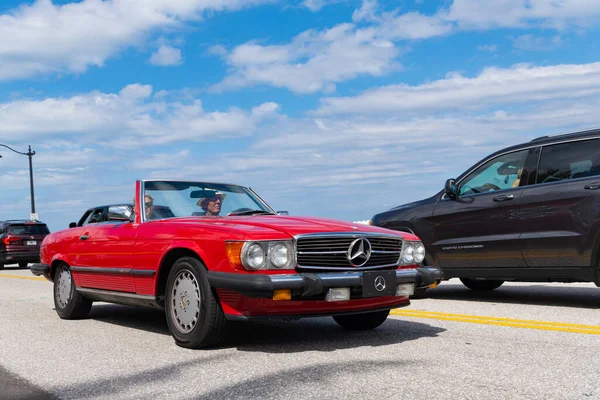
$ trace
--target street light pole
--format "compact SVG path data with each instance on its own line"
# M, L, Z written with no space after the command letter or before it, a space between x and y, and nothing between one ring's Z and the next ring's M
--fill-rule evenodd
M29 160L29 169L30 183L31 205L31 214L35 214L35 209L34 190L33 175L32 160L32 156L36 154L36 152L31 150L31 146L29 146L27 153L19 152L8 146L3 144L0 144L1 147L4 147L18 154L28 156Z

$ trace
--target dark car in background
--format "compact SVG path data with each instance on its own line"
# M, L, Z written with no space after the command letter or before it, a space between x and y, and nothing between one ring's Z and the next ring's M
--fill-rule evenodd
M0 221L0 269L3 269L6 264L18 264L20 268L25 268L30 263L35 263L39 262L40 256L40 246L46 235L50 233L48 227L43 223L38 221L20 220L8 220L4 221Z
M421 238L426 248L426 264L442 268L444 279L459 278L469 288L475 290L494 290L505 281L548 282L593 282L600 287L600 234L600 129L567 134L541 137L525 143L498 151L478 162L458 177L447 181L444 189L428 199L397 207L374 216L371 223L376 226L413 233Z

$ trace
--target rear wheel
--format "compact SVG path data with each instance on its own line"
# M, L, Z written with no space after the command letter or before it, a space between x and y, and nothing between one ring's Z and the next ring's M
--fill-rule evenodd
M0 263L0 270L4 269L4 263Z
M347 329L358 330L368 330L376 328L385 322L389 314L389 309L384 311L373 312L367 313L350 315L334 316L333 318L338 324Z
M26 268L28 265L28 263L26 262L19 262L18 264L20 268Z
M80 294L76 289L75 284L72 278L71 271L69 267L63 264L57 267L54 276L54 288L53 293L55 308L60 318L65 319L79 319L87 317L91 308L93 302Z
M177 260L170 271L166 287L166 302L165 306L167 323L177 345L182 347L199 349L216 345L224 338L226 331L226 320L220 304L213 290L208 283L206 267L197 259L192 257L183 257Z
M490 291L496 289L502 285L505 282L501 280L479 280L467 278L460 278L461 282L468 288L475 291Z

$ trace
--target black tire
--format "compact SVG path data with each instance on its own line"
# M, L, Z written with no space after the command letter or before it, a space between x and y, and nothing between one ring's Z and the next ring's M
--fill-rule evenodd
M501 280L478 280L467 278L460 278L461 282L468 288L475 291L490 291L496 289L502 285L505 282Z
M215 293L208 282L206 268L201 261L192 257L183 257L176 260L169 274L166 287L166 299L165 308L167 324L176 344L182 347L196 349L204 348L218 345L225 338L227 323L221 305ZM192 308L188 311L188 307L194 305L197 311ZM189 293L186 288L194 291Z
M336 316L332 318L345 329L360 330L370 330L376 328L385 322L389 314L389 309L384 311L381 311L359 314Z
M55 309L61 319L81 319L87 317L93 304L91 300L86 298L77 291L73 280L71 274L70 268L66 265L62 264L57 267L54 273L54 284L53 293ZM69 295L65 298L66 292Z
M0 270L3 270L4 268L4 263L0 263Z
M28 264L28 262L19 262L18 264L20 269L21 267L22 269L27 268Z

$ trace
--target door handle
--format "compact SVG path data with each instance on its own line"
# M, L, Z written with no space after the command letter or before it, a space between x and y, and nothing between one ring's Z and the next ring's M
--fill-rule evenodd
M86 234L80 236L80 240L86 240L90 237Z
M600 184L598 183L594 183L596 184L591 184L584 186L584 189L587 190L596 190L600 189Z
M500 202L512 200L514 199L514 195L510 194L512 195L501 195L494 198L493 197L493 201Z

